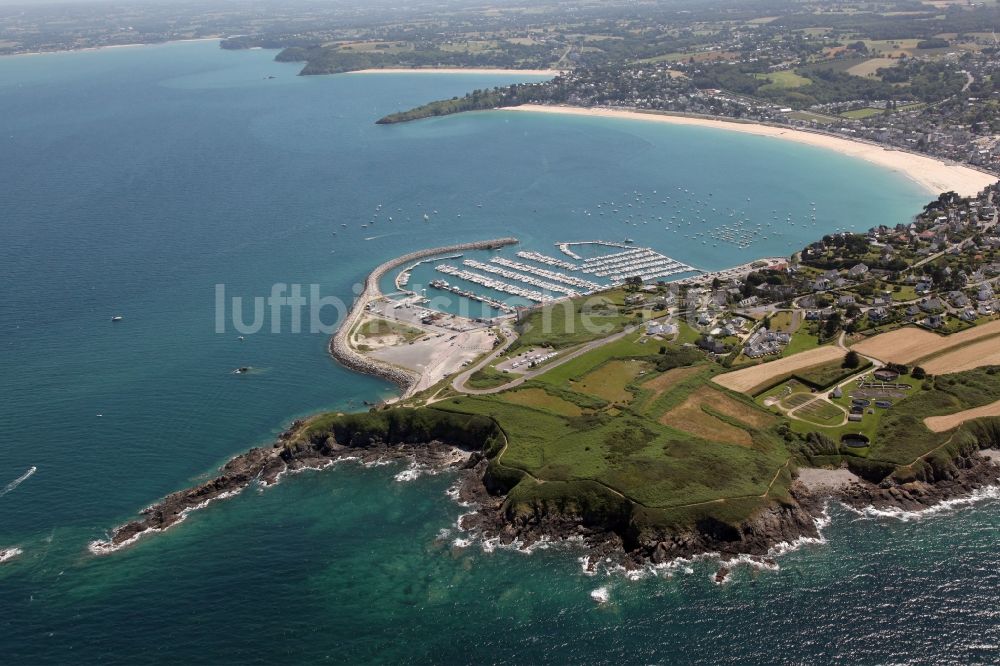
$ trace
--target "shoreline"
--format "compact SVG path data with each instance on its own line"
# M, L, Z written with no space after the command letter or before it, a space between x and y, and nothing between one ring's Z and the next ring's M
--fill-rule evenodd
M946 191L955 191L962 196L973 196L998 180L996 176L963 164L950 164L933 157L882 146L872 143L820 132L754 122L668 114L621 109L528 104L514 107L502 107L499 111L507 112L540 113L634 120L710 128L781 139L833 151L846 156L857 158L906 176L935 197Z
M396 384L402 391L401 397L407 397L412 388L418 385L420 379L412 372L373 358L354 349L350 342L350 335L370 303L384 297L380 287L381 278L389 271L416 260L454 252L469 250L489 250L519 243L518 239L510 237L481 241L477 241L414 251L384 262L371 271L366 279L364 289L357 297L335 333L329 341L328 348L330 355L344 366L359 373L375 376Z
M530 553L542 543L579 544L584 550L581 559L588 574L609 563L628 574L680 561L709 558L719 561L716 582L725 582L731 567L743 564L777 568L774 558L797 549L800 545L823 542L822 528L829 521L828 504L835 501L861 517L912 520L999 495L1000 491L1000 452L987 448L956 459L943 473L927 480L876 485L843 469L802 468L791 486L791 502L769 506L743 522L724 529L694 524L684 528L658 528L637 535L614 521L592 521L570 509L540 504L529 514L510 513L506 492L491 485L489 471L490 460L481 451L438 440L429 442L387 441L377 438L300 438L312 421L295 421L272 445L251 449L230 459L212 480L170 494L140 512L141 517L113 528L105 539L89 542L88 549L94 556L105 556L132 545L147 535L161 532L184 521L190 513L237 495L254 483L265 490L289 473L326 469L340 462L353 461L368 466L409 460L409 468L395 475L395 481L409 481L420 471L431 474L451 470L460 474L448 496L469 511L457 520L464 548L474 542Z
M450 67L436 68L432 67L408 68L396 67L392 68L374 68L344 72L346 74L465 74L549 76L554 77L561 74L566 70L540 69L483 68L466 68Z
M284 475L310 470L320 471L341 462L357 462L363 465L377 465L406 460L410 462L410 467L396 475L397 481L410 480L426 470L466 469L482 460L481 454L437 441L423 444L387 443L380 440L367 440L363 443L339 443L331 437L321 442L292 441L310 424L310 420L296 420L272 445L254 448L233 457L218 470L218 475L204 483L172 493L139 512L142 517L120 525L109 532L105 539L92 540L86 549L95 556L107 556L132 545L144 536L162 532L181 523L193 512L207 507L214 502L235 497L254 484L264 490L278 483Z
M35 51L4 54L0 54L0 57L14 57L29 56L52 55L65 53L70 54L86 52L93 52L112 49L121 49L145 47L169 45L169 44L190 43L210 41L220 41L224 38L222 36L208 37L170 40L153 42L144 42L124 44L116 44L67 49L60 49L48 51Z

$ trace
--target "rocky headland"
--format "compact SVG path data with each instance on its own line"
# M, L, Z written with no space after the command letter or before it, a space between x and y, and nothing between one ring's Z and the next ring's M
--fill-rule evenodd
M172 494L141 512L142 517L116 528L107 539L90 544L95 554L106 554L128 545L146 533L164 530L182 521L189 512L235 494L252 484L264 486L276 483L284 474L306 469L321 469L344 459L368 463L405 459L432 469L454 469L459 475L457 499L475 510L463 516L460 527L472 536L517 548L528 548L543 540L582 542L589 550L591 567L609 556L627 569L712 554L723 562L748 557L766 565L782 549L805 540L821 538L820 529L829 501L838 501L853 509L891 515L928 510L945 502L967 498L1000 480L1000 466L988 456L974 451L959 456L948 465L930 468L921 477L901 482L890 476L876 482L853 476L828 485L795 481L788 498L773 502L736 525L713 519L694 520L686 525L658 525L647 520L642 507L625 500L613 505L563 499L522 501L513 496L511 477L495 463L502 446L502 434L490 419L449 414L435 416L429 422L426 410L396 409L366 414L330 415L295 423L271 446L252 449L231 459L212 480Z

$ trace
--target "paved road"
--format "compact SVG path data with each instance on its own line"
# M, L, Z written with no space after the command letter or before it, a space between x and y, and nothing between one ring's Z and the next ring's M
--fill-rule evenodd
M458 375L452 382L452 387L458 392L474 395L483 395L496 393L516 387L548 371L599 347L619 340L637 330L639 326L631 326L616 334L581 345L569 353L537 369L530 371L503 385L486 389L476 389L467 387L467 382L473 373L485 367L506 351L513 343L516 338L511 330L506 343L496 350L480 363Z

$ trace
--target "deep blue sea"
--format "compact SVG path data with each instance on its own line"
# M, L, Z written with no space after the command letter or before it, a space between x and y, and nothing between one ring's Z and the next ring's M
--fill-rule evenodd
M397 482L398 466L337 468L292 476L265 492L253 490L193 514L183 524L109 557L93 557L86 545L165 494L206 478L228 457L272 439L294 418L325 409L352 409L391 393L392 386L341 369L327 357L325 333L293 333L287 312L241 342L235 329L216 333L216 284L245 300L269 295L274 284L316 285L322 295L346 299L371 266L407 250L511 234L527 249L554 254L556 241L628 237L705 270L790 251L831 230L906 222L931 197L902 176L825 151L771 139L641 122L494 112L387 127L373 124L384 113L518 78L462 74L296 76L298 65L273 63L273 51L228 52L209 42L0 59L0 547L20 547L24 554L0 567L0 663L419 663L997 663L1000 659L1000 504L995 499L910 521L862 519L834 506L825 541L780 557L780 571L737 570L731 584L715 586L711 562L633 581L620 574L584 575L572 547L518 553L453 547L460 508L445 495L453 480L447 474ZM726 222L729 212L780 226L748 248L706 243L694 234ZM599 202L639 201L646 207L623 220L593 214ZM688 234L666 228L670 216L696 222ZM590 593L604 587L609 602L596 604Z

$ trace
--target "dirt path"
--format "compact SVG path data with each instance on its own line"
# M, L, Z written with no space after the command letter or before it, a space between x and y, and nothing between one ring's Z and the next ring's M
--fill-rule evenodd
M828 398L828 393L816 396L816 398L785 412L785 416L821 427L835 428L848 424L848 412ZM841 422L835 425L824 426L797 416L793 413L820 400L825 401L833 405L845 413ZM830 389L830 393L837 388L843 389L844 387L868 373L884 365L876 359L864 357L873 363L873 367L865 369L848 377ZM838 340L837 345L846 350L845 344L845 334L842 332ZM780 403L778 403L780 410Z
M750 495L722 498L680 505L675 505L663 508L675 509L682 508L686 508L711 504L723 503L728 501L765 498L768 496L782 471L786 469L793 459L790 456L786 461L776 472L764 493L757 495Z

